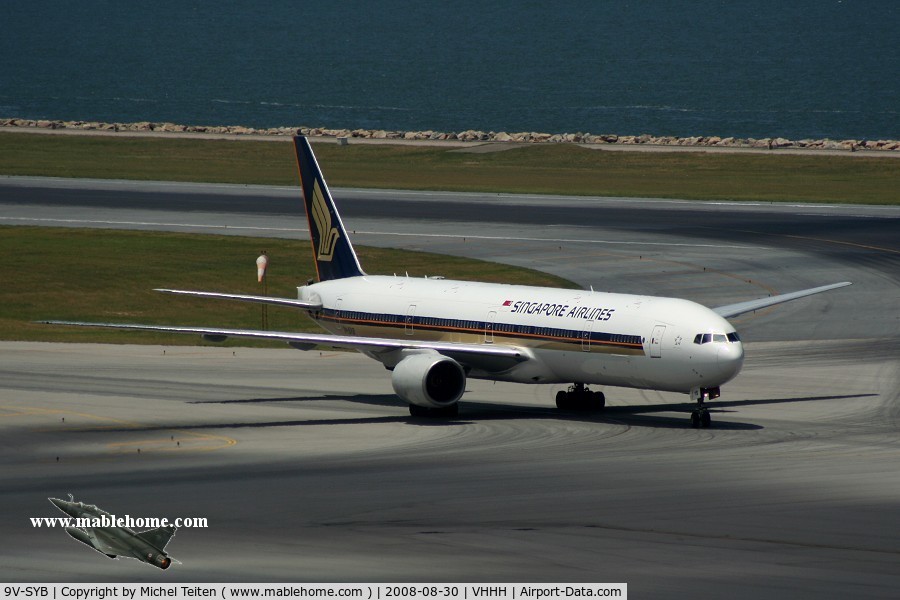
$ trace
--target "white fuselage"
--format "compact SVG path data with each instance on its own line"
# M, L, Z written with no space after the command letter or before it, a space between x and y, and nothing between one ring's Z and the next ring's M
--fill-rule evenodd
M321 302L323 309L308 312L325 330L342 335L515 346L532 359L498 372L488 364L471 366L470 377L527 383L575 383L598 384L688 393L694 388L714 388L732 379L741 369L744 352L731 324L711 310L691 301L681 299L450 280L388 276L360 276L322 282L298 288L300 299ZM391 366L385 358L367 351L366 354Z

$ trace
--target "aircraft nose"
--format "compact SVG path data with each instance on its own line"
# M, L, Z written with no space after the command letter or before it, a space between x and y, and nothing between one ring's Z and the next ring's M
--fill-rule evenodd
M55 498L49 498L50 502L56 506L59 509L67 514L72 514L71 503L64 500L59 499Z
M717 357L718 366L722 370L724 375L730 379L737 375L741 370L744 358L744 352L741 342L730 342L722 345L719 349Z

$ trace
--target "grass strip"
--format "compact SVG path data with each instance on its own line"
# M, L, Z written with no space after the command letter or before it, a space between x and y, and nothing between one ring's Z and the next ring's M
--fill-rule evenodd
M255 259L263 249L269 254L268 295L296 298L296 288L315 276L308 240L286 240L188 234L30 227L0 227L0 318L0 340L197 345L201 340L196 336L129 331L98 330L40 325L33 322L44 319L227 327L257 329L261 327L261 306L243 303L175 297L151 291L158 287L252 294L262 294L262 286L257 283ZM365 247L358 247L361 262L370 274L443 275L448 278L557 287L578 288L572 282L541 272L489 262L427 253ZM322 331L300 311L272 306L268 308L269 329L288 331ZM283 347L283 343L230 340L225 345Z
M332 142L315 142L315 151L329 183L333 186L433 190L756 201L879 204L900 204L900 161L895 158L815 155L683 152L634 152L591 150L568 144L535 144L500 152L466 153L435 146L339 144ZM0 132L0 174L20 175L296 185L297 177L292 144L267 141L145 138L105 136L52 135Z

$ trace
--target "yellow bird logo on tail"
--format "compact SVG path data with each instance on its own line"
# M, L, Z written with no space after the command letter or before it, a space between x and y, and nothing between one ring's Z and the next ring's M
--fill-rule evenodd
M319 234L318 253L317 260L322 261L331 261L333 257L337 242L340 236L338 229L332 225L332 218L320 187L318 179L314 184L312 207L312 213L314 222Z

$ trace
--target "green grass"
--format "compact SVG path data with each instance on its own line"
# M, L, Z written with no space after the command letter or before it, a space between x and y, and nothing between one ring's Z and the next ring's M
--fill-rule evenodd
M893 157L683 152L630 152L591 150L568 144L537 144L495 153L478 154L454 152L445 147L352 144L342 147L333 142L315 142L315 152L331 186L434 190L677 198L709 200L779 201L878 204L900 204L900 160ZM297 185L297 176L292 144L284 142L237 140L169 139L104 136L52 135L0 132L0 174Z
M308 240L280 240L222 236L27 227L0 227L0 329L0 339L9 340L197 345L200 337L185 335L75 328L35 324L38 319L233 327L259 329L261 306L243 303L176 297L151 291L157 287L259 294L262 290L256 279L255 258L265 249L270 257L268 289L269 295L296 298L296 288L315 276ZM408 273L412 277L441 274L448 278L573 288L575 284L561 278L531 270L474 260L419 252L357 247L361 262L370 274ZM270 330L322 331L299 311L278 307L268 307ZM248 340L234 340L226 343L237 345L270 345Z

